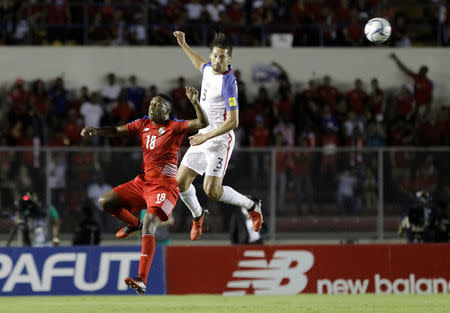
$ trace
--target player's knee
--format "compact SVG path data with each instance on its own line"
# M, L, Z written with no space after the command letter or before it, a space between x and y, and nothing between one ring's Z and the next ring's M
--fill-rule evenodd
M109 212L114 209L112 205L112 203L111 199L104 195L103 195L99 197L98 202L99 206L105 211Z
M221 196L221 188L217 188L214 186L207 185L204 189L205 192L208 197L214 200L220 200Z
M183 192L189 189L189 186L190 184L188 180L177 177L177 181L180 193L181 192Z
M144 217L143 222L142 232L144 233L148 233L155 234L157 228L161 222L159 217L151 213L146 213Z

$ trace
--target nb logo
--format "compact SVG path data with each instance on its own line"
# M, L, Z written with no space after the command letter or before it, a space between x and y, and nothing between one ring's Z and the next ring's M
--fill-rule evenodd
M272 259L268 263L263 250L248 250L244 252L245 259L239 262L239 269L234 271L232 275L237 280L232 280L227 283L227 291L223 291L223 295L244 295L248 293L252 290L255 295L284 294L298 294L306 288L308 282L308 278L305 274L313 265L314 261L314 257L312 253L302 250L276 250Z

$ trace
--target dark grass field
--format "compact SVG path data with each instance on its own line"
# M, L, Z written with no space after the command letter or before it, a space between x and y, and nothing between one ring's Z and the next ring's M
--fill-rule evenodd
M218 313L222 312L245 313L269 313L296 312L319 313L367 313L371 312L394 313L450 313L450 295L446 294L438 295L307 295L285 296L221 296L203 295L171 296L45 296L19 297L1 297L0 302L0 313L64 313L81 312L85 313L102 312L139 313L143 312L154 313L178 312L187 313Z

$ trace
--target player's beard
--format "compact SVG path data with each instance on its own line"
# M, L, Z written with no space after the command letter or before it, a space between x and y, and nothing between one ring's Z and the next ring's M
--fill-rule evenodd
M217 73L222 73L226 71L226 69L224 70L221 68L220 64L216 63L217 64L212 64L213 70Z

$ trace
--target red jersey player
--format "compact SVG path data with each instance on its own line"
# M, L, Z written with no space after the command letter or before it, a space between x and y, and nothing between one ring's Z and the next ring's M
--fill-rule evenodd
M128 224L116 233L116 238L125 238L133 232L142 230L142 253L140 259L138 278L126 278L125 283L130 287L136 290L139 295L145 294L148 275L155 249L155 239L154 235L159 224L169 218L178 198L179 188L176 180L177 166L177 154L184 135L190 131L195 131L208 126L208 118L198 102L198 91L191 87L186 87L186 94L196 110L196 119L187 121L172 120L168 118L171 110L171 104L168 97L164 95L160 95L151 99L147 116L122 126L95 128L87 125L81 132L82 136L90 136L96 134L107 137L113 137L127 134L141 137L143 156L143 168L144 172L132 180L116 187L102 195L98 200L101 208ZM132 214L143 209L147 210L142 222Z

